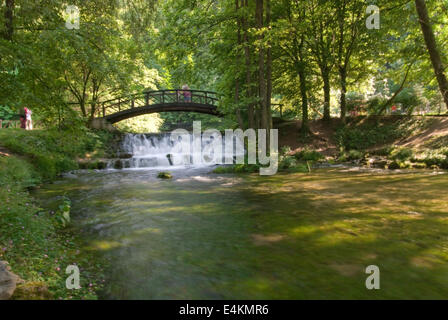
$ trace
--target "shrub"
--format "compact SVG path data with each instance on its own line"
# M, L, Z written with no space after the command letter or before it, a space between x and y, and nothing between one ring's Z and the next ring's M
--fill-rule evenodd
M390 154L391 159L396 160L405 161L411 159L413 156L413 150L409 148L401 147L403 148L397 148L392 150Z
M324 158L324 155L317 151L305 149L295 154L296 159L297 159L301 161L316 161L320 160Z
M381 156L389 156L392 151L394 150L394 146L385 146L387 147L382 147L382 148L370 151L368 152L372 155Z
M280 151L280 155L285 155L290 153L291 151L291 147L289 146L284 146L282 147L281 147Z
M297 165L297 161L295 157L293 156L281 156L280 159L278 167L281 170L283 170L291 168L296 166Z
M374 124L365 124L357 126L348 126L342 127L336 130L335 137L341 147L347 150L364 150L375 145L388 143L400 137L404 134L398 123L394 123L386 125Z
M363 159L365 155L363 152L356 150L349 150L351 151L341 153L338 159L340 162L351 161Z

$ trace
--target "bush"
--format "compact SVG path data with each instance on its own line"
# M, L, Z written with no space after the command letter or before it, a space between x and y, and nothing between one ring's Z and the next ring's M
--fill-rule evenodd
M11 120L17 118L17 116L16 114L10 107L6 106L0 105L0 119L7 120Z
M318 161L324 158L324 155L318 151L305 149L295 154L296 159L302 161Z
M382 148L370 151L368 152L372 155L381 156L385 156L383 157L389 156L392 151L394 150L394 146L385 146L387 147L382 147Z
M338 160L341 162L350 161L360 160L364 158L365 154L363 152L356 150L349 150L351 151L341 153Z
M403 132L398 123L384 125L378 124L365 124L357 126L348 126L342 127L336 130L335 136L340 146L341 147L346 150L364 150L378 144L385 144L394 140L402 136Z
M413 150L409 148L405 148L404 147L400 148L397 148L392 150L390 154L391 159L396 160L405 161L411 159L413 156Z
M289 169L290 168L294 167L298 164L296 158L293 156L281 156L279 162L278 168L281 170Z

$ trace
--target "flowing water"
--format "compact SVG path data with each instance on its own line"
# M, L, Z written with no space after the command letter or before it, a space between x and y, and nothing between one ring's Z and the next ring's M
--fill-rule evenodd
M146 136L134 136L125 141L139 170L133 169L78 173L77 179L63 179L42 189L38 197L48 199L66 193L72 201L72 226L84 238L86 250L93 250L98 257L110 261L106 274L108 279L102 298L125 299L277 299L323 298L439 298L448 296L448 234L446 230L448 197L439 190L447 190L448 176L428 171L414 172L370 171L340 168L318 169L309 174L279 174L269 177L254 175L218 175L210 173L214 166L207 165L191 166L187 158L184 165L171 166L166 160L166 154L172 152L168 144L152 144ZM382 290L374 292L365 289L365 267L371 264L381 266ZM157 172L170 166L173 180L157 180ZM174 158L181 163L186 155L178 154ZM142 167L142 158L154 158L149 162Z
M182 134L177 135L167 134L127 134L122 143L121 152L132 157L125 159L113 160L109 162L108 169L116 167L127 169L145 169L158 167L159 169L164 168L176 169L194 166L204 166L224 163L226 157L233 159L237 156L244 155L244 147L242 142L234 136L232 152L226 153L224 141L220 134L216 132L208 136L196 136L192 134Z

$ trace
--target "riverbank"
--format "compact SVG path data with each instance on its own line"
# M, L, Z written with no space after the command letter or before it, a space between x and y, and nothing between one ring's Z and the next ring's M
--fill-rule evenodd
M81 243L64 221L63 213L70 209L70 200L61 197L61 205L53 210L43 210L29 192L39 188L42 183L52 183L62 172L78 168L76 158L87 155L91 157L102 156L105 149L103 144L106 138L88 131L82 132L58 131L54 130L44 131L26 131L18 129L9 129L0 131L0 205L0 259L8 262L12 272L23 280L18 283L12 299L97 299L97 292L102 288L102 266L90 256L82 252ZM81 290L66 290L66 266L74 264L78 265L81 273Z

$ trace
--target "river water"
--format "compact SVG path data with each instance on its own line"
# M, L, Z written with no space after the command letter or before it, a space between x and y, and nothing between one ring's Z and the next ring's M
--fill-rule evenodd
M379 298L440 298L448 296L448 268L447 195L439 190L448 190L447 174L425 171L418 172L382 171L340 168L318 169L309 174L279 174L269 177L255 175L219 175L211 173L213 165L171 167L172 180L161 180L156 177L162 167L150 167L77 173L77 177L63 179L41 189L38 195L41 199L48 199L65 193L72 201L72 228L84 238L85 250L92 250L101 259L109 260L106 286L100 297L112 299L222 299ZM384 276L384 290L373 293L365 288L365 267L371 264L379 265Z

